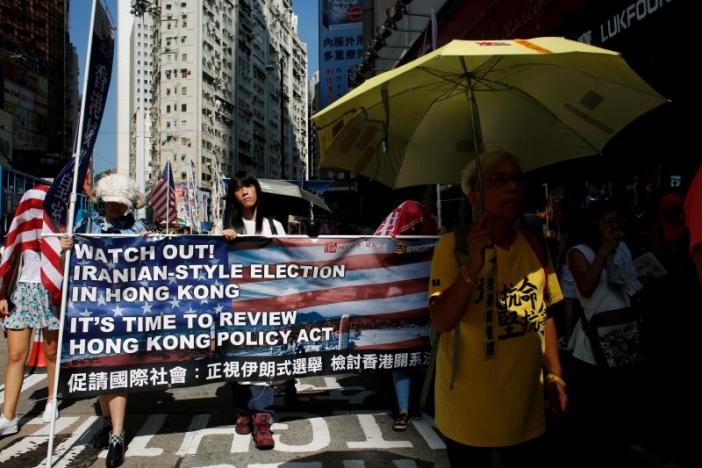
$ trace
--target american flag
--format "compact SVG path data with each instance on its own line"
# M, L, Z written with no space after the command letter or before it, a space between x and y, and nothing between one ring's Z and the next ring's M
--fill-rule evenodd
M167 161L166 165L157 184L153 188L148 198L149 205L152 207L154 214L154 221L159 221L168 219L167 224L175 223L177 220L176 195L170 161Z
M44 208L44 200L49 189L47 185L39 185L25 192L17 208L8 233L0 265L0 278L3 283L11 280L20 252L27 250L33 250L41 252L41 281L54 301L60 300L63 275L60 256L61 248L58 237L41 237L42 232L54 232L51 228L52 224Z

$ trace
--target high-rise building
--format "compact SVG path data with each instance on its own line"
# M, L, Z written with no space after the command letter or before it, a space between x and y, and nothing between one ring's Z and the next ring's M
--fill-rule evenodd
M64 147L66 152L71 153L74 149L73 147L76 136L79 119L80 107L79 85L78 81L79 71L79 60L76 48L67 38L66 42L65 61L65 82L64 105Z
M0 103L0 108L12 117L12 151L9 162L13 167L35 175L54 176L65 163L70 154L74 123L65 110L69 92L77 92L77 83L67 81L76 78L68 68L73 50L68 40L68 0L1 0L0 5Z
M157 169L148 164L152 148L151 132L152 118L152 89L154 77L153 72L153 21L150 15L133 18L130 40L130 56L134 58L130 70L130 89L134 92L130 93L129 112L129 154L136 156L129 159L129 173L137 183L140 190L144 191L146 183Z
M116 129L117 133L116 144L116 163L118 172L126 175L135 176L129 169L130 161L135 155L132 151L131 139L132 135L130 124L132 120L131 105L131 87L132 53L131 49L132 29L134 18L131 12L131 1L122 1L117 3L118 11L117 36L115 41L116 45L117 79L116 99L117 103L117 116Z
M315 71L312 75L308 82L308 111L309 115L308 134L308 138L309 170L311 179L316 179L320 178L319 161L319 151L316 128L312 119L312 117L320 108L320 75L319 71Z
M296 20L289 0L153 0L145 3L143 18L132 18L129 60L131 70L128 96L132 96L129 131L131 135L129 172L137 177L140 172L146 175L147 187L156 180L167 160L172 161L175 185L185 185L192 161L198 186L206 191L210 188L215 165L227 176L239 170L246 170L260 177L303 179L307 177L307 125L308 117L306 80L307 70L306 47L296 35ZM138 108L141 102L148 124L144 124L144 150L140 152ZM140 38L138 31L140 20L143 24ZM142 156L144 160L143 170L139 170Z

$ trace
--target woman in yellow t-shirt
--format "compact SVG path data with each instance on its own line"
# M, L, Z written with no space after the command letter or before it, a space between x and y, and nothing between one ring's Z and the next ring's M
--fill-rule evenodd
M435 248L430 285L430 310L434 327L442 333L438 350L435 394L436 424L447 440L448 455L452 466L490 466L492 448L498 448L505 467L536 465L544 458L538 446L545 431L544 380L552 409L562 414L567 401L558 356L555 322L545 313L548 306L563 299L556 276L530 233L516 228L515 223L520 216L525 193L521 169L513 156L503 151L494 151L481 155L485 202L483 215L467 232L468 259L458 265L454 232L443 236ZM481 204L474 168L469 165L463 176L462 187L472 206L478 208Z

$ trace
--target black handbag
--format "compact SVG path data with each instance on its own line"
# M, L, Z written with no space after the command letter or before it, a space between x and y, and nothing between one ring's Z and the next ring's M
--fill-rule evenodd
M638 363L641 359L641 351L638 314L635 308L627 307L598 313L588 320L581 308L580 315L581 325L590 342L595 361L598 366L607 368L612 367L622 367Z

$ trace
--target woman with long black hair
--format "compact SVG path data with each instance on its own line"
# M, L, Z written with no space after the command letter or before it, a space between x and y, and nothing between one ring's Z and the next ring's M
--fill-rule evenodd
M280 222L271 219L264 216L261 200L262 191L259 183L255 176L244 172L239 172L231 179L227 193L223 227L224 238L229 241L235 240L238 234L247 235L285 235L284 229ZM232 382L233 403L237 411L236 432L245 435L253 433L255 444L258 449L270 449L274 448L274 442L270 429L271 420L274 416L272 408L274 397L274 389L271 382L245 383Z

